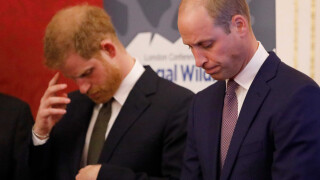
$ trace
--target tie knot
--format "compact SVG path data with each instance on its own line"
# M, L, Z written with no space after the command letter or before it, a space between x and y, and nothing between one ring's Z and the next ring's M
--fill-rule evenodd
M111 105L112 105L113 98L111 98L108 102L104 103L100 110L101 114L106 114L110 113L111 109Z
M225 93L230 94L235 94L235 92L239 85L232 79L230 79L227 84L227 92Z

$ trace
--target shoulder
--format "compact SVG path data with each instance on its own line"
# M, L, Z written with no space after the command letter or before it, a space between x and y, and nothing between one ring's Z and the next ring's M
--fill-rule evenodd
M145 66L146 70L137 83L137 87L144 91L154 92L158 95L163 95L167 97L189 97L194 95L194 93L190 90L175 83L160 77L148 66Z
M305 74L289 66L282 62L280 62L277 73L274 79L270 80L268 83L273 90L278 92L279 93L284 92L282 93L286 93L286 96L290 96L291 94L295 94L299 92L302 92L306 90L311 89L310 88L320 92L320 90L318 84L311 78Z
M33 118L29 105L25 102L15 97L9 96L10 95L5 95L0 93L0 121L1 125L6 125L6 127L17 127L14 124L18 123L22 125L26 129L30 127L33 122Z
M160 77L159 78L159 89L168 95L173 94L173 95L188 96L194 95L194 93L190 90L175 83L168 80L164 79Z
M8 95L7 95L0 93L0 109L4 110L5 109L14 109L29 108L29 105L25 102L15 97Z
M279 70L278 72L279 78L281 78L285 81L294 85L313 85L317 86L316 82L311 78L305 74L289 66L282 62L281 62L279 66Z
M303 73L287 65L283 62L280 59L274 52L270 52L269 56L262 66L255 78L250 88L255 84L266 83L267 86L269 86L272 92L282 96L291 97L289 96L293 94L300 90L310 86L318 87L317 83L309 77Z

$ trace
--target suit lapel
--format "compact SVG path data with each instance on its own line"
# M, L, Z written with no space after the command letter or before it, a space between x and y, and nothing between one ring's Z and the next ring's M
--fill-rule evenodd
M237 158L239 150L248 131L250 127L261 107L270 90L270 88L267 83L267 82L275 76L280 61L273 52L269 56L259 71L252 84L247 94L240 113L232 139L230 145L222 173L221 180L227 180L232 173L232 169Z
M119 143L128 130L145 110L148 108L151 103L148 99L147 96L155 92L156 90L157 76L151 69L147 67L145 71L131 91L116 120L109 134L105 143L100 157L99 162L108 162L112 156L113 153Z

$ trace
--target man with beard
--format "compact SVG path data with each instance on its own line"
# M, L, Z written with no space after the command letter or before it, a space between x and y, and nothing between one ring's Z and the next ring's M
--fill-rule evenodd
M34 179L124 179L175 179L179 178L186 133L186 122L188 109L193 93L166 80L159 78L150 67L143 67L139 62L129 55L117 37L109 16L105 11L97 7L86 5L80 5L60 10L52 19L47 27L44 40L45 63L49 68L58 70L64 75L72 79L77 83L79 90L68 95L60 93L66 88L66 84L58 84L59 73L54 76L42 98L34 126L30 156L30 162L32 173Z

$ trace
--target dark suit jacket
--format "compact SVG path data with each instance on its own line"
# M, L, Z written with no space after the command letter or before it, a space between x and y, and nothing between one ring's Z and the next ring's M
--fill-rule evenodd
M28 179L27 162L26 154L28 148L27 143L28 137L30 133L33 122L33 118L28 104L16 98L2 94L0 94L0 179L7 180L20 180L24 180Z
M227 180L258 180L271 179L275 180L298 179L313 180L320 179L320 90L318 85L307 76L293 69L281 62L272 51L269 56L257 74L245 98L230 145L223 170L220 177L219 173L220 169L219 167L220 131L225 91L226 86L224 81L219 81L196 95L193 102L189 117L188 133L187 144L182 175L182 180L197 179L201 179L212 180L216 179Z
M137 82L130 93L117 118L107 138L100 157L99 162L102 166L97 179L112 179L119 180L142 179L178 178L180 175L186 135L187 116L193 93L166 80L159 78L156 73L149 66ZM87 96L82 95L78 92L70 93L71 103L67 108L67 113L60 122L56 124L50 135L50 139L45 145L38 147L33 147L31 158L34 169L45 168L40 171L34 172L39 179L57 179L62 180L74 179L80 168L80 162L85 141L85 138L88 126L92 113L94 104ZM48 149L52 151L48 154Z

